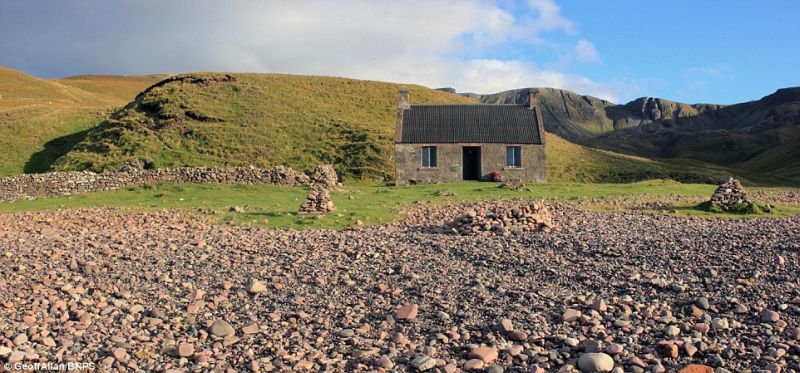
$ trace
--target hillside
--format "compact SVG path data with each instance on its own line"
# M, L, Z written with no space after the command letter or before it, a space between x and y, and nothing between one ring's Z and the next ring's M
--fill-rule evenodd
M752 179L752 175L743 175L738 172L699 162L657 160L617 153L610 151L596 149L572 143L552 133L547 133L546 144L547 172L549 180L554 181L585 182L629 182L652 179L670 179L685 182L703 183L726 179L733 171L741 178L750 182L763 181L757 178Z
M594 146L637 154L650 157L689 158L783 178L798 178L800 174L800 94L800 88L786 88L759 100L725 107L693 117L688 120L665 119L637 127L609 133L592 140Z
M66 77L55 80L55 82L99 95L109 100L113 100L113 104L118 105L123 105L129 102L139 93L151 85L167 77L167 75L161 74L152 74L154 75L130 76L108 75L83 75Z
M0 147L3 155L0 159L0 176L16 174L46 171L52 162L84 137L84 131L98 123L114 109L127 103L139 92L160 78L156 76L136 77L120 77L116 76L68 78L54 80L40 79L16 70L0 67Z
M775 182L796 183L800 178L800 109L800 88L786 88L759 100L735 105L687 104L656 98L640 98L623 105L614 104L591 96L583 96L567 91L548 88L536 89L536 97L542 106L546 129L570 141L593 147L650 158L695 160L741 170L746 173L761 174ZM522 103L527 101L527 89L477 96L483 103Z
M336 78L262 74L186 74L164 80L143 92L132 102L91 131L86 139L55 164L55 169L86 169L101 170L114 169L127 159L138 159L158 167L221 165L227 166L250 165L266 167L279 164L302 168L321 163L334 163L349 176L364 177L391 177L393 170L392 144L398 84ZM414 103L466 103L475 101L460 96L411 85L409 89Z
M334 163L348 178L393 178L393 138L398 84L337 78L263 74L221 74L203 73L181 75L164 80L138 95L135 100L90 131L84 139L53 165L56 170L92 169L98 171L115 169L128 159L140 160L153 167L201 166L210 165L236 166L247 165L260 166L287 165L301 169L325 162ZM547 143L548 169L552 181L631 181L652 178L672 178L680 180L707 181L709 176L724 177L725 172L711 172L703 165L676 165L582 147L556 137ZM473 99L410 84L412 103L470 103Z

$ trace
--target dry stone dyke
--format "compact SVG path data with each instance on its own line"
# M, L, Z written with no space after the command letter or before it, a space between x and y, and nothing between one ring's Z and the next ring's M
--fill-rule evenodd
M286 167L279 166L274 168L264 169L248 167L222 168L211 167L144 170L134 164L125 163L118 172L98 173L85 171L77 172L59 172L36 174L26 174L0 178L0 201L12 201L18 199L41 197L48 197L77 194L98 191L105 191L153 183L167 182L182 183L263 184L285 186L308 186L312 184L312 178L302 172Z

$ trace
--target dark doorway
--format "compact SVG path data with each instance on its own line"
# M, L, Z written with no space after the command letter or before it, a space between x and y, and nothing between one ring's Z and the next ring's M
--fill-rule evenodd
M480 180L481 176L481 147L463 147L462 153L463 175L463 180Z

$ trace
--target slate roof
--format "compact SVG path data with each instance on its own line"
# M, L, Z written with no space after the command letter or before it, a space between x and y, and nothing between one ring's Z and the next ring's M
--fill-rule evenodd
M400 143L503 143L526 144L541 144L538 128L535 112L526 105L476 105L411 105L409 109L404 109L401 139Z

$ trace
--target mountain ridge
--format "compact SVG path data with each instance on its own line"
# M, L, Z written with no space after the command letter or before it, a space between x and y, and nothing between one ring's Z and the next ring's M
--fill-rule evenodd
M628 154L651 158L690 159L767 174L780 178L797 179L800 175L800 155L791 148L800 146L800 87L785 87L759 99L730 105L706 104L687 104L659 98L641 97L624 104L616 104L594 97L554 88L532 88L545 117L545 129L578 144ZM528 99L528 89L516 89L488 95L471 95L486 103L525 103Z

